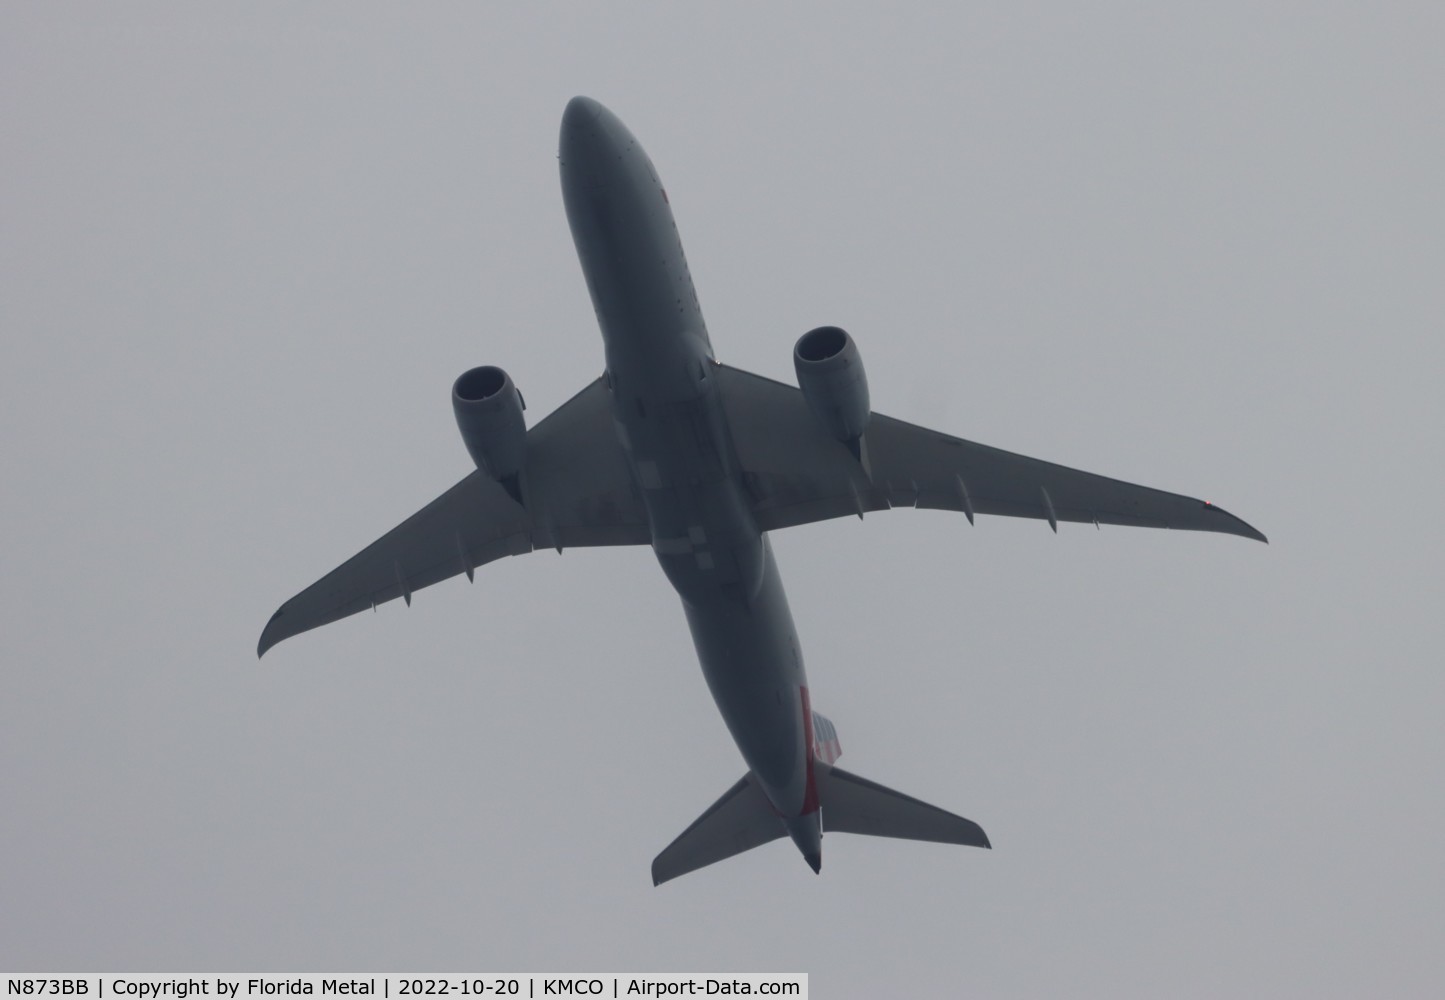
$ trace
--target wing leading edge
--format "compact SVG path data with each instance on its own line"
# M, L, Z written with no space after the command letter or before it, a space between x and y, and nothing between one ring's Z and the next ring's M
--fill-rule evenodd
M722 392L734 441L759 527L765 531L898 506L953 510L967 515L992 514L1048 520L1054 528L1062 521L1222 532L1265 541L1266 537L1243 520L1206 501L1088 473L943 434L875 413L863 438L867 472L844 445L828 436L811 414L799 389L728 366L720 366Z
M527 458L522 478L525 506L516 503L500 484L475 471L411 517L280 607L267 624L258 642L258 657L283 639L401 597L409 604L414 591L464 572L471 578L474 569L497 559L542 548L643 544L651 541L647 519L613 429L605 384L598 378L527 432Z

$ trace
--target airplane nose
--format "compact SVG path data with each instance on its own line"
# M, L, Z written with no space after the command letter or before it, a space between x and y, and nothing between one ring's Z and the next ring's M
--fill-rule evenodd
M569 101L564 112L563 125L565 129L570 121L583 117L589 117L595 120L603 106L600 103L586 96L578 95Z
M639 160L646 161L632 134L604 105L588 97L576 96L567 105L561 122L559 149L560 170L565 198L585 200L598 190L630 186L637 180Z
M589 167L594 167L600 158L605 141L602 118L605 111L597 101L578 95L569 101L564 112L560 129L559 152L564 170L572 173L587 172Z

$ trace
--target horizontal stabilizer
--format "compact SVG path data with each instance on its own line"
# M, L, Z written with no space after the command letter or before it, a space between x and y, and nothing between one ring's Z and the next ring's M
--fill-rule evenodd
M974 822L842 770L818 763L815 767L825 833L840 832L991 848L989 840L980 826Z
M654 859L652 866L653 882L657 885L787 835L786 829L749 771Z

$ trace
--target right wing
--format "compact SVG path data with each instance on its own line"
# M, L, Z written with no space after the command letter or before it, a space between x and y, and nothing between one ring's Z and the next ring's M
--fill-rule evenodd
M475 568L502 557L528 552L535 548L643 544L651 540L645 511L637 495L630 470L614 432L605 384L599 378L531 429L527 436L527 458L522 476L526 508L516 503L501 485L476 470L397 527L281 606L268 622L258 644L258 656L283 639L403 596L409 605L412 592L463 572L470 578Z
M830 437L812 415L799 389L728 366L719 366L722 390L734 443L759 528L765 531L897 506L954 510L973 518L975 513L1037 518L1051 522L1066 521L1223 532L1266 541L1265 536L1239 518L1208 502L1062 466L953 437L874 412L863 442L867 471L843 444Z

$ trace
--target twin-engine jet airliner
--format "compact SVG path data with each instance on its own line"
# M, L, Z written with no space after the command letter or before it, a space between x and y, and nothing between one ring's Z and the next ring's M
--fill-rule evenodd
M546 548L649 544L681 600L705 678L748 771L653 861L655 885L786 835L817 873L824 831L989 847L978 824L835 767L840 748L834 724L813 709L799 644L767 533L801 524L903 506L1046 520L1055 532L1060 521L1212 531L1266 540L1255 528L1210 503L1075 470L967 441L872 412L859 349L843 328L823 325L804 334L793 348L798 388L720 364L711 345L666 193L644 148L615 115L594 100L577 96L565 109L560 132L560 174L566 213L605 345L605 372L549 416L527 430L521 395L506 371L492 366L473 368L456 379L451 396L459 430L477 469L407 520L280 607L261 633L258 655L288 637L401 597L498 559Z

